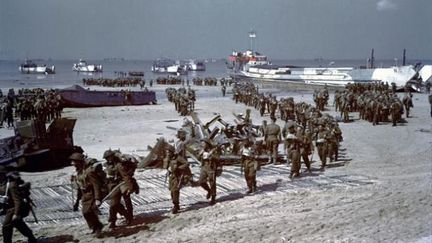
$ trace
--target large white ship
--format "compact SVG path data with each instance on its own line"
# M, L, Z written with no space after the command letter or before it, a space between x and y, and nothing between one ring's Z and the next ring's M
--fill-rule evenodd
M334 67L305 67L272 65L267 59L267 57L256 52L247 51L243 53L235 52L229 56L228 62L228 66L231 70L230 75L235 78L248 78L257 80L270 81L300 82L307 84L323 85L340 86L344 86L349 83L362 82L383 82L394 83L399 87L405 86L407 82L411 80L417 73L412 65L375 68Z
M227 64L228 68L231 69L230 74L233 78L246 78L263 81L268 81L291 82L299 84L327 85L334 86L344 86L349 83L363 82L386 82L389 84L394 83L399 87L405 86L409 81L415 77L417 73L413 65L409 65L375 68L374 64L373 49L369 62L369 68L339 67L334 67L332 63L326 67L301 67L289 65L284 66L271 64L265 55L253 51L253 40L257 37L255 31L250 31L249 36L251 43L251 50L244 52L234 52L229 56Z

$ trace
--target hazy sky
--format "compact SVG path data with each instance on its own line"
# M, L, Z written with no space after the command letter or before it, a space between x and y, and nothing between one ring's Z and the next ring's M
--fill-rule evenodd
M0 59L33 58L73 59L81 58L92 59L117 57L152 60L159 57L188 58L227 57L234 49L240 51L248 48L250 44L247 33L253 28L257 33L256 44L258 50L273 59L311 59L319 57L333 59L368 58L371 48L375 49L375 58L388 58L401 57L403 48L407 48L407 57L414 59L432 59L432 0L0 0Z

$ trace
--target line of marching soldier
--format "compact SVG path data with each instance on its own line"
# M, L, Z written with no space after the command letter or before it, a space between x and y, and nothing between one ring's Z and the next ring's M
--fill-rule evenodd
M189 114L189 112L193 111L195 107L194 107L196 99L195 91L189 87L187 89L183 87L182 87L178 89L172 88L166 88L165 92L169 101L175 104L175 108L181 116L185 116Z
M133 220L133 206L130 195L133 193L139 194L139 187L134 176L138 161L133 157L110 149L104 152L103 156L106 161L105 166L100 162L95 159L85 157L82 151L73 153L69 158L77 173L71 179L72 185L77 186L77 197L73 206L74 211L77 211L80 203L83 216L86 221L88 226L97 237L101 237L103 225L99 219L99 208L104 201L109 200L109 216L108 220L110 229L116 228L117 214L122 215L125 219L125 224L130 225Z

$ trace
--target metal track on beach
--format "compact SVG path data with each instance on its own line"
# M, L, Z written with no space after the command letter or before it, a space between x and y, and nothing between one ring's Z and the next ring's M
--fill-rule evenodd
M291 169L286 165L265 165L257 174L258 193L277 194L297 193L302 191L327 190L335 188L360 186L374 183L372 179L362 175L349 175L329 169L323 172L319 171L314 171L310 174L307 172L302 173L302 176L291 181L288 177ZM72 187L68 184L61 184L44 187L32 187L32 197L36 205L35 211L37 215L39 222L35 223L33 217L30 216L26 218L27 222L37 225L43 225L61 222L63 224L78 224L83 222L81 211L73 212L72 207ZM131 195L134 206L134 215L142 214L147 215L168 212L172 206L169 191L165 182L165 170L154 169L152 170L147 170L136 173L136 178L140 187L140 193ZM221 176L217 178L217 200L222 203L224 201L235 200L244 196L247 189L244 177L240 170L240 167L232 166L226 166ZM207 204L206 193L202 188L183 187L181 191L181 208L195 207L193 205ZM108 211L108 203L104 201L100 209L102 217L107 217ZM196 181L199 174L199 166L191 167Z

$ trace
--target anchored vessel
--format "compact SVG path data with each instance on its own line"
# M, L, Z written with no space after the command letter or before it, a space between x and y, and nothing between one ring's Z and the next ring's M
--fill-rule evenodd
M205 63L202 61L200 61L191 59L186 61L186 66L189 71L205 71L206 69Z
M185 75L188 73L188 69L186 65L183 65L172 60L168 59L157 59L159 60L154 61L152 66L151 68L152 72L157 73L164 73L180 75Z
M397 66L378 68L374 68L374 51L372 48L371 58L369 59L369 68L339 67L333 67L334 62L329 63L328 67L301 67L290 65L274 65L268 61L266 56L253 51L253 43L256 37L256 32L252 31L249 34L251 45L250 50L243 52L233 52L228 59L227 65L230 70L230 75L234 78L247 78L262 81L294 83L296 84L315 85L344 86L349 83L362 82L383 82L394 83L400 87L407 85L408 82L415 77L417 73L413 65L405 65L405 49L404 51L403 66Z
M388 82L389 84L393 82L398 86L405 86L407 82L411 80L416 74L414 67L410 65L404 66L394 66L385 68L365 68L343 67L301 67L289 65L283 66L271 64L267 59L267 57L256 52L247 51L243 53L234 52L228 59L228 66L231 70L230 75L234 78L247 78L266 81L279 81L299 83L319 85L344 86L349 83L360 82Z
M88 63L84 60L80 59L78 63L74 63L73 66L72 70L74 71L81 72L102 72L103 70L103 69L102 65L86 64Z
M55 72L55 66L39 65L30 60L26 60L25 63L21 64L19 67L19 69L21 73L34 74L54 74Z
M89 90L82 87L78 85L71 86L73 87L58 90L63 102L65 107L90 107L113 106L143 105L148 104L157 104L156 96L154 91L149 91L145 90L141 91L130 91L124 90L116 91L118 90L110 91L105 90L103 91Z

